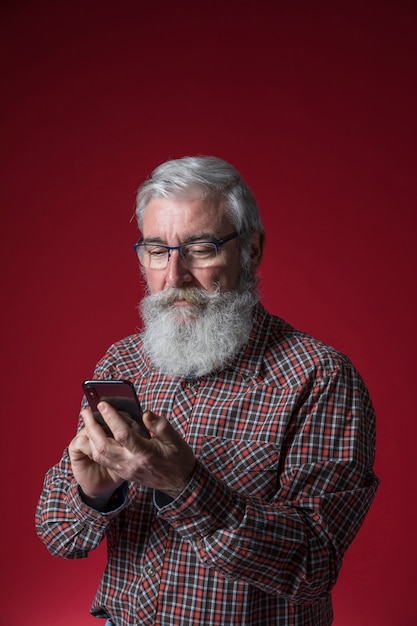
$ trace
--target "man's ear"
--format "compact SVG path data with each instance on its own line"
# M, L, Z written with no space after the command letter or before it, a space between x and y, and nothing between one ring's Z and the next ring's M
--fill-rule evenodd
M261 262L263 255L265 243L265 233L253 233L251 236L250 251L251 249L250 255L252 268L255 272Z

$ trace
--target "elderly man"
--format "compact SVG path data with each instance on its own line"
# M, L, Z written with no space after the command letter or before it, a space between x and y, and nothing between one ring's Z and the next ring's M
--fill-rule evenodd
M113 436L108 436L87 408L82 409L78 430L59 464L48 471L37 511L37 532L54 555L70 558L84 557L106 537L108 544L108 564L90 611L114 625L209 626L324 626L332 623L331 593L346 550L356 534L372 502L378 482L373 472L375 435L373 410L366 388L350 361L343 355L268 313L259 302L256 275L264 247L264 233L255 198L237 171L227 163L211 156L170 161L159 166L138 191L137 216L142 236L135 247L148 290L141 306L144 330L113 345L96 366L95 379L126 379L133 383L145 412L144 421L152 437L146 440L105 401L98 407Z

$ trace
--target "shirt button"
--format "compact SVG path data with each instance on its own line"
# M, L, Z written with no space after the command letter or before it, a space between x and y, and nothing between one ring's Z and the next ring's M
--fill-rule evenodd
M146 571L149 577L152 577L156 576L156 570L152 567L148 567Z

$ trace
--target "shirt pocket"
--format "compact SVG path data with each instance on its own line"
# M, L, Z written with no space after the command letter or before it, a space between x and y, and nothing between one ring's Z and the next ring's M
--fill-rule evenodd
M271 501L277 491L279 452L278 447L265 442L233 440L214 437L206 437L201 448L200 460L215 476L221 480L232 490Z

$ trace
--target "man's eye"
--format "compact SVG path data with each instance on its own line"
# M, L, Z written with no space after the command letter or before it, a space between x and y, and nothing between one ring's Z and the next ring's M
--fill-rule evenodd
M153 246L155 247L148 247L146 248L147 252L150 256L155 257L163 256L167 254L167 250L165 248L161 247L157 247Z
M198 257L206 257L212 255L215 250L215 247L210 245L194 245L187 247L184 251L187 256Z

